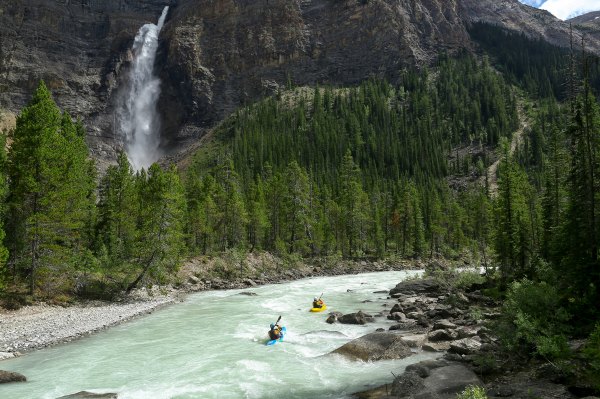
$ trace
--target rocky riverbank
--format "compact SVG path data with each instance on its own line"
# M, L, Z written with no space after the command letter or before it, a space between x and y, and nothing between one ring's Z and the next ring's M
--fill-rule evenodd
M510 358L501 350L498 338L490 327L500 316L499 303L481 293L476 285L465 291L456 289L435 278L400 282L389 294L390 303L386 304L390 309L387 318L392 322L388 332L384 330L366 335L345 345L334 352L352 359L371 361L382 359L401 359L421 351L438 352L440 357L436 360L429 360L414 364L399 372L390 370L396 377L386 385L355 394L358 399L386 399L397 398L420 399L454 399L469 386L484 387L489 399L502 398L526 399L537 398L572 399L584 397L591 399L590 392L575 383L566 381L563 373L551 362L522 360L521 364L517 357ZM332 314L328 322L341 322L348 321L366 323L371 316L359 313L349 315Z

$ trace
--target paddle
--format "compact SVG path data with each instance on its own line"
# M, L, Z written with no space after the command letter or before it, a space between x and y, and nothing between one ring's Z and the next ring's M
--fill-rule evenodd
M276 326L278 324L282 317L281 315L280 315L277 320L275 324Z

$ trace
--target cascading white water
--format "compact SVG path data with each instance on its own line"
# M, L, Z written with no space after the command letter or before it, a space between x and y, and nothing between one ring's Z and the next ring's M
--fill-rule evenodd
M159 34L164 24L169 9L167 5L163 10L157 24L146 24L141 27L135 39L133 46L133 61L129 76L128 86L121 99L121 103L117 110L118 125L125 142L126 151L133 168L137 170L148 167L160 157L159 145L160 139L159 131L160 127L160 121L157 114L157 103L160 92L160 80L154 73L154 66L158 45Z

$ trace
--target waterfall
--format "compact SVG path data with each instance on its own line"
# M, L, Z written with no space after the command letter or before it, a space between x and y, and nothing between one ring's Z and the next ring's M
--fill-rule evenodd
M135 171L146 168L159 159L161 155L159 150L160 138L159 132L160 126L160 120L157 113L157 103L160 93L160 79L154 75L154 66L158 45L159 34L164 24L169 7L165 6L157 24L146 24L141 27L135 38L132 50L133 54L132 66L129 72L128 85L122 95L116 114L118 125L122 136L125 141L125 148L130 161Z

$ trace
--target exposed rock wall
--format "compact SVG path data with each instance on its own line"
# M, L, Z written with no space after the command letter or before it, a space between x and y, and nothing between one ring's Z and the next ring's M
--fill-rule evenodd
M138 28L145 23L155 22L164 6L171 0L65 0L61 1L47 0L0 0L0 109L18 111L29 99L40 79L44 79L61 108L68 110L72 115L83 117L89 128L90 142L98 156L109 156L112 151L112 129L105 123L103 130L98 127L97 116L106 114L107 102L116 86L121 69L127 62L128 53Z
M88 141L96 158L110 160L119 144L115 136L113 110L120 82L131 59L130 49L137 30L145 23L156 22L165 4L171 7L161 38L157 67L163 83L159 108L161 112L163 144L177 147L194 141L208 128L239 107L274 92L284 85L353 84L371 76L384 76L393 81L404 67L429 63L442 51L452 52L473 48L465 26L472 21L485 21L544 38L555 44L568 45L568 26L545 12L522 5L516 0L125 0L0 0L0 110L18 111L28 100L39 79L44 79L61 107L84 119L88 127ZM600 51L600 46L595 42L588 47Z

